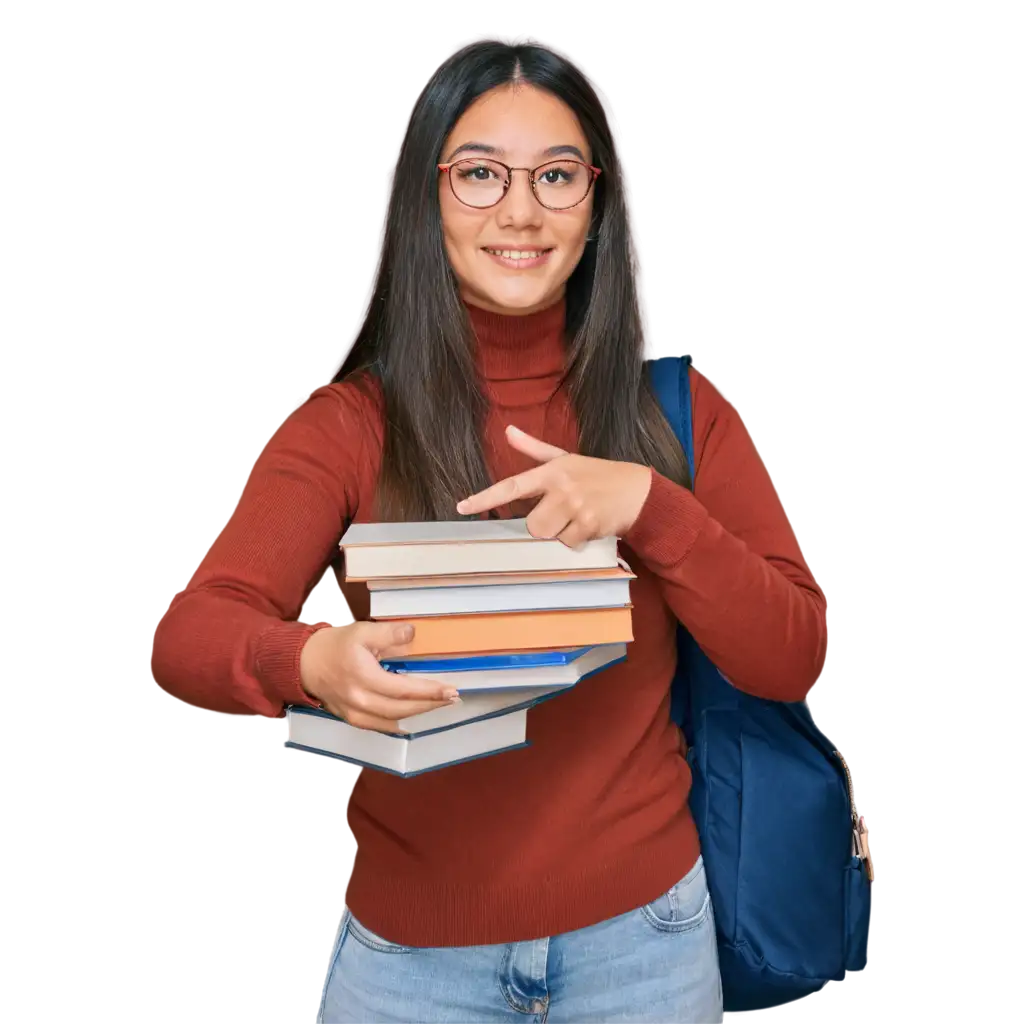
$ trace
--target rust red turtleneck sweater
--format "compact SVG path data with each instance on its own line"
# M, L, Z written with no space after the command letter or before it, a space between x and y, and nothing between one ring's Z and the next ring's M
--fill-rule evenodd
M346 899L354 915L387 939L411 945L465 945L533 939L572 930L639 907L663 892L690 868L699 854L698 839L687 805L690 775L668 712L677 617L733 684L751 693L784 700L802 699L821 671L826 649L825 598L810 574L768 475L737 413L699 372L691 371L696 470L694 494L655 473L645 506L619 548L638 576L631 586L635 638L626 660L529 712L530 747L407 779L367 769L356 780L347 816L359 847ZM186 702L224 712L281 716L286 703L312 703L299 685L301 645L319 625L297 622L305 598L329 565L343 578L338 542L346 519L368 519L383 439L379 409L347 383L320 387L283 423L259 457L232 517L183 591L176 595L156 631L151 669L160 686ZM576 451L575 425L563 391L554 392L563 362L564 302L540 313L513 318L469 307L491 405L485 448L495 481L532 464L503 441L508 423L567 450ZM343 586L356 618L366 617L365 587Z

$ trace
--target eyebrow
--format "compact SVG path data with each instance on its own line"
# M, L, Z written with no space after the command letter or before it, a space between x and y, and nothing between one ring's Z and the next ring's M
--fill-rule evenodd
M448 157L447 162L451 162L461 153L468 151L473 151L495 156L504 156L505 152L502 148L475 141L470 141L458 146ZM553 157L563 155L574 155L582 162L586 162L586 158L580 149L573 145L558 145L546 148L541 155L547 157Z

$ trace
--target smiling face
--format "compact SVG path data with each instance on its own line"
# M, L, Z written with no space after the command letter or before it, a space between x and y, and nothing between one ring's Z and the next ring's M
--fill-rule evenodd
M564 210L549 210L537 200L526 171L513 171L511 184L502 200L490 208L478 209L461 202L453 192L449 177L452 172L439 172L439 196L446 249L465 301L492 312L523 315L547 308L562 297L568 279L583 254L592 212L594 189L579 204ZM445 141L442 162L476 158L497 160L513 167L533 168L559 158L592 163L592 154L577 119L568 106L550 94L528 85L502 86L485 93L468 108ZM488 172L484 167L461 179L464 195L474 177L476 188L487 188ZM542 189L564 187L565 176L556 171L542 177Z

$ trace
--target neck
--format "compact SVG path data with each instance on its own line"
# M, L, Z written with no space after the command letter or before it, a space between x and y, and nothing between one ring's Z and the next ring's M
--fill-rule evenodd
M482 377L488 382L552 379L556 382L564 369L565 297L551 305L539 311L522 315L486 310L469 302L465 303L477 342L477 361Z

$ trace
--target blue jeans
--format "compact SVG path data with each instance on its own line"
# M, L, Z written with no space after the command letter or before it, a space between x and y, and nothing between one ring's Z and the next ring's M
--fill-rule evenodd
M721 1022L723 1010L714 918L702 858L687 875L651 903L595 925L543 939L506 944L419 948L397 945L369 931L345 910L336 936L321 1001L318 1024L389 1022L416 1024L420 1022L501 1022L561 1024L571 1022Z

